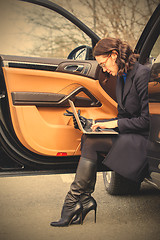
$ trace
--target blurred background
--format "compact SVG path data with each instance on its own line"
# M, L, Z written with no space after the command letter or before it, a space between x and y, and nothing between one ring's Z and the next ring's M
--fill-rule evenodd
M0 0L0 27L1 31L0 46L0 54L18 55L23 56L63 58L67 58L70 52L76 47L83 44L91 46L91 39L73 24L63 17L55 12L36 5L16 0ZM125 40L134 48L148 20L158 4L160 0L80 0L50 0L53 2L63 7L77 17L97 34L101 38L110 36L111 37L118 37L123 40ZM158 46L160 44L160 40L157 43Z

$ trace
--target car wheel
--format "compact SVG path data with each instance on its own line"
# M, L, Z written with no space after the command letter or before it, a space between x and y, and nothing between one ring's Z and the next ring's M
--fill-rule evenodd
M109 171L107 172L103 172L103 178L106 191L111 195L122 195L135 194L139 192L141 183L134 182L130 180L125 178L117 173L113 171Z

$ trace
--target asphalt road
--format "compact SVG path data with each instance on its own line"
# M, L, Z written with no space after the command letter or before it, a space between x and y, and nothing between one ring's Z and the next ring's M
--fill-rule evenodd
M93 220L93 212L90 212L86 218L83 225L72 225L68 227L60 228L55 228L50 226L50 222L59 218L64 198L74 177L74 174L63 174L32 176L10 177L0 177L0 240L84 240L123 240L160 240L160 191L143 182L140 194L136 196L111 196L106 193L104 188L102 174L98 173L96 189L93 195L97 201L98 206L97 217L97 223L95 224Z

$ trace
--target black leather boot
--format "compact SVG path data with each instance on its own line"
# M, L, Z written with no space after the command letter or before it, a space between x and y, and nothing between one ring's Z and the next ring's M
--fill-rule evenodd
M96 202L91 196L91 194L94 190L96 179L96 165L89 159L81 157L78 165L77 170L74 181L71 185L70 190L66 196L62 210L61 215L61 219L57 222L53 222L52 221L51 226L67 226L72 223L72 222L77 221L76 223L83 223L83 220L89 211L94 210L95 210L95 220L96 218L96 210L97 206ZM83 208L83 204L84 206L84 211Z
M81 202L77 200L69 193L68 193L65 199L61 214L61 217L59 221L55 222L51 222L51 224L49 225L56 227L60 227L69 226L72 222L74 218L78 216L79 223L83 224L82 217L82 212L83 208Z
M90 195L94 192L96 180L96 165L91 159L83 158L82 158L81 162L79 165L77 173L74 181L71 186L71 190L72 192L74 191L75 192L76 187L79 182L83 183L84 187L82 192L81 190L80 198L80 202L82 203L83 208L82 215L82 221L83 221L88 213L92 210L96 211L95 212L95 223L96 221L96 215L97 205L96 200ZM72 223L74 224L78 224L81 222L81 218L77 217L73 219ZM79 191L80 193L80 188Z

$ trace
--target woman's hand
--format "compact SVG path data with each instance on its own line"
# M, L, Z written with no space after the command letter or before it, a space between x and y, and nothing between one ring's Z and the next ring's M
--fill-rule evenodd
M95 124L92 125L91 128L94 132L96 128L99 127L102 129L109 128L107 129L112 129L118 127L118 120L112 120L114 121L103 122L99 122Z

